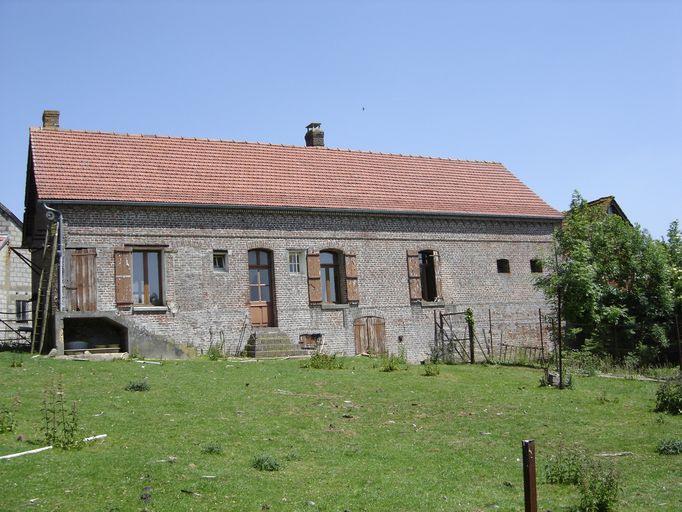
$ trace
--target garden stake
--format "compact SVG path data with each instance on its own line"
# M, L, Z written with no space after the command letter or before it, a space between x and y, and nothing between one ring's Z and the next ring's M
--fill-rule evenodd
M536 472L535 457L535 445L534 440L524 440L522 443L523 458L524 486L525 512L537 512Z

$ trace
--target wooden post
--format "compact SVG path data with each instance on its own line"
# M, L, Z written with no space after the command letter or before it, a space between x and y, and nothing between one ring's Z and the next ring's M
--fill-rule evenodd
M489 334L491 351L493 358L494 356L494 348L492 330L492 326L491 309L489 307Z
M473 312L469 307L466 312L467 330L468 328L469 341L470 363L473 364L475 363L475 353L474 328L474 321Z
M541 353L541 357L544 364L545 358L544 345L543 336L543 332L542 315L541 308L538 309L539 315L539 325L540 331Z
M524 486L525 512L537 512L536 470L535 457L535 444L534 440L524 440L522 443L523 458Z

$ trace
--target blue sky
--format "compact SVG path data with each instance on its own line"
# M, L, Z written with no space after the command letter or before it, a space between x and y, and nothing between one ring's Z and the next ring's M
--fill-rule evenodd
M254 1L0 1L0 201L22 216L29 126L40 126L43 109L60 109L62 128L257 141L301 145L307 123L321 121L329 147L502 162L553 207L565 210L575 188L587 199L613 194L630 218L660 238L674 218L682 218L682 29L682 2L674 0L510 1Z

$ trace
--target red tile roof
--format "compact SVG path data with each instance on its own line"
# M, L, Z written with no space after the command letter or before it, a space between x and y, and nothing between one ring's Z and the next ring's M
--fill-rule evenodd
M45 129L35 128L29 133L38 199L61 201L111 201L200 205L230 205L302 208L324 208L405 212L545 217L560 218L561 214L547 204L499 163L453 160L334 149L322 147L305 147L213 140Z

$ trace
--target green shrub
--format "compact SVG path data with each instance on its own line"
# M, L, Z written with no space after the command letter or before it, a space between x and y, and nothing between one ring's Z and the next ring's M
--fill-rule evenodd
M545 479L547 483L554 484L569 484L576 485L579 483L583 467L587 458L587 454L580 447L568 447L560 446L558 452L550 456L545 466Z
M440 374L440 370L437 364L429 363L424 366L424 373L423 375L428 377L432 376L436 376Z
M208 359L212 361L216 361L222 359L223 355L220 349L217 345L210 345L207 352Z
M261 471L277 471L281 469L280 464L271 456L266 454L262 454L255 457L252 461L252 467Z
M15 413L18 408L20 401L18 397L14 397L10 406L0 405L0 433L7 432L12 432L17 428L17 423Z
M656 451L660 454L671 455L682 454L682 439L664 439L659 442L657 446Z
M150 390L150 386L147 381L141 380L143 381L132 381L124 388L128 391L142 392Z
M220 444L216 443L208 443L208 444L202 447L201 452L205 454L220 455L224 453L224 449L223 448Z
M617 500L619 489L618 476L612 464L592 458L588 458L584 462L581 473L579 487L581 498L579 509L584 512L607 512L612 510Z
M674 380L662 383L658 388L656 395L656 405L654 410L657 412L662 412L672 414L674 415L682 413L682 378L678 378Z
M343 359L335 357L337 355L329 355L319 352L315 352L311 357L303 362L301 366L302 368L325 369L331 370L334 369L342 369L344 365Z
M77 402L73 401L70 408L66 404L64 391L61 382L57 382L44 389L41 413L43 422L42 429L45 442L49 445L64 449L79 448L83 443L79 425Z
M381 356L381 371L386 372L390 372L402 369L406 370L408 369L407 364L406 357L402 354L399 355L391 354Z

